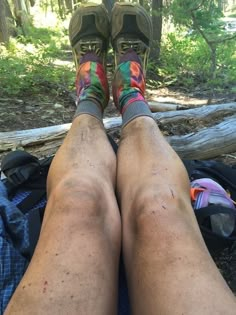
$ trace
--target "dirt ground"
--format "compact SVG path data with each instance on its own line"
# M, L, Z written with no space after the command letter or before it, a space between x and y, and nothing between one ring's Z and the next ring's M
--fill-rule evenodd
M23 130L58 125L71 122L75 111L75 93L68 91L62 87L56 87L49 84L45 84L44 89L44 93L39 95L24 95L20 98L14 98L0 97L0 118L1 132ZM179 104L183 107L188 106L195 106L206 105L208 100L207 92L197 90L190 92L182 91L165 88L156 90L152 89L147 89L147 100L165 103ZM166 125L158 125L165 136L178 135L182 135L195 132L205 126L209 126L217 124L221 117L217 117L212 120L205 122L202 126L198 121L197 123L193 120L189 120L188 123L174 123ZM236 95L228 94L226 98L224 94L219 94L212 100L212 104L233 102L236 101ZM105 112L105 117L120 116L114 105L111 98L108 106ZM229 164L236 163L236 154L227 154L218 158ZM120 132L119 128L109 132L116 142L119 142ZM50 148L43 150L42 156L54 154L56 150ZM0 161L5 154L0 152ZM29 152L34 152L34 148L29 148ZM51 90L58 92L52 94Z
M1 132L17 130L23 130L27 129L51 126L71 122L75 109L75 93L63 90L63 87L57 88L57 94L52 94L50 90L53 88L49 85L44 88L44 94L36 95L23 95L19 98L0 97L0 114ZM165 103L179 104L185 106L195 106L206 105L208 100L207 96L197 95L200 93L185 93L178 91L171 90L166 88L156 90L147 89L147 100ZM220 94L212 100L212 104L234 102L236 101L236 95L231 94L226 97ZM119 116L119 114L114 105L111 97L109 105L105 112L105 117ZM183 126L181 133L177 127L175 131L179 134L184 134L192 131L192 126ZM212 126L215 122L217 121L212 121ZM169 134L172 134L171 129ZM168 129L166 131L168 134Z
M50 84L45 86L44 93L36 96L24 95L20 98L14 98L0 97L0 118L1 132L21 130L57 125L71 122L75 111L74 94L67 91L62 88L58 88L56 95L51 93L51 88ZM190 93L165 88L156 90L150 89L147 90L147 99L156 101L176 104L197 106L207 104L208 97L206 93L197 89ZM218 254L215 258L216 263L233 291L236 295L236 243L233 248L227 249L223 252ZM173 124L166 126L159 126L165 135L178 135L187 134L198 130L202 126L190 120L187 124ZM212 103L227 103L236 101L236 95L226 95L219 94L212 101ZM236 164L236 153L229 154L217 158L227 164ZM120 116L111 100L109 105L105 112L105 117ZM117 143L119 142L120 132L119 128L110 133ZM55 149L50 148L42 154L50 155L55 153ZM208 125L215 125L220 118L218 117L211 121L208 121ZM0 161L5 154L0 152ZM35 152L32 148L28 152Z

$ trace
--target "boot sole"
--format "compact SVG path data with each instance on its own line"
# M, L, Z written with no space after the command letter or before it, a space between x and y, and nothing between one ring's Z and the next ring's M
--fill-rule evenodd
M111 38L114 49L116 40L116 39L122 36L125 37L130 37L136 38L143 41L149 47L152 39L153 33L152 23L150 17L147 13L145 9L141 6L137 4L127 3L116 3L112 11L111 23L112 27Z
M77 44L79 40L83 38L87 38L100 37L106 42L106 46L108 46L110 33L109 32L110 28L109 17L106 9L103 4L99 5L91 3L89 3L82 6L75 11L71 19L69 26L69 37L71 44L72 48Z

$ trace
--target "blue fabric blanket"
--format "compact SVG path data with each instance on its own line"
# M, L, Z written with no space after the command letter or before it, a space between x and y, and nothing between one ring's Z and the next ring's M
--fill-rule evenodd
M4 184L0 182L0 268L0 313L2 315L14 291L22 277L28 265L28 261L25 255L27 253L27 249L29 245L28 228L28 224L27 215L23 215L19 210L14 203L9 201Z

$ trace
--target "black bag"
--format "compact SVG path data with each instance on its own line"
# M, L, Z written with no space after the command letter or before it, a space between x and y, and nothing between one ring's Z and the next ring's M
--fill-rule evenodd
M210 205L200 209L198 209L195 213L200 229L206 244L210 253L213 255L217 254L225 248L229 248L235 243L236 239L236 209L227 208L220 205ZM235 202L236 198L236 166L231 167L219 162L212 160L202 161L204 160L187 160L183 161L189 175L190 181L202 178L209 178L215 181L221 185L225 190L230 192L231 197ZM214 215L217 214L234 214L234 229L231 234L232 235L226 237L222 235L217 234L212 231L210 220L210 216Z

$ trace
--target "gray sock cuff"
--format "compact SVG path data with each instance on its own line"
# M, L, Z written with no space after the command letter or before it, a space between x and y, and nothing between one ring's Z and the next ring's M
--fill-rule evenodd
M79 102L75 113L74 118L82 114L87 114L92 116L96 118L101 121L102 121L103 117L103 114L101 109L100 106L93 101L89 100L86 100Z
M152 113L146 102L140 101L135 101L128 106L123 115L123 120L122 127L126 126L129 122L138 117L143 116L147 116L153 118Z

